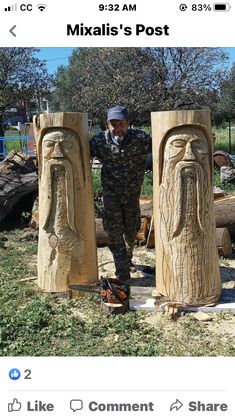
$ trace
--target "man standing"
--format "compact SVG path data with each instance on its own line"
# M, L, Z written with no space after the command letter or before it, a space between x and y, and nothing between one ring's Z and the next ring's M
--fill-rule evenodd
M136 233L140 227L140 213L139 200L142 183L144 178L146 159L148 153L151 147L151 137L142 131L129 128L129 121L127 109L121 106L116 106L109 109L107 115L107 123L108 129L93 137L90 142L91 157L97 157L102 164L101 179L103 190L104 214L104 228L108 235L109 243L109 247L113 255L116 271L116 276L120 283L127 283L130 279L130 269L133 269L132 257Z

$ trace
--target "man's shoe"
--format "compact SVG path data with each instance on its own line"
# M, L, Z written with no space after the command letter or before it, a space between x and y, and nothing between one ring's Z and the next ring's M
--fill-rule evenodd
M135 273L137 270L136 266L133 264L131 260L129 262L129 266L130 272Z

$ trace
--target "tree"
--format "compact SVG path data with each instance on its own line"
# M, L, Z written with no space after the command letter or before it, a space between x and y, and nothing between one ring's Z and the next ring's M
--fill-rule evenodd
M52 76L49 75L47 71L45 62L38 59L34 56L38 49L34 48L0 48L0 136L3 136L4 132L3 127L3 116L6 111L11 108L27 108L31 103L36 101L39 102L42 98L46 98L50 91L52 84Z
M235 120L235 64L234 62L230 72L227 80L222 83L220 94L220 98L216 108L215 110L214 119L216 124L220 124L225 121L230 121Z
M107 108L118 103L124 105L129 109L132 121L141 124L150 122L150 111L167 110L192 106L200 107L212 106L217 97L222 82L225 76L225 64L227 57L223 50L219 48L84 48L73 51L68 67L61 67L56 76L56 88L54 94L54 100L55 108L62 110L72 110L89 112L89 116L104 120Z

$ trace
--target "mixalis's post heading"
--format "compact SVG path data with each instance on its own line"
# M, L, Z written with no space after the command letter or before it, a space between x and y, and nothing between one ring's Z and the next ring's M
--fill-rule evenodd
M125 36L132 36L130 35L139 36L145 34L149 36L169 36L170 27L167 25L151 27L153 26L147 26L143 24L137 24L133 26L125 26L123 23L118 26L112 26L108 23L103 23L98 26L89 26L83 23L75 24L76 25L67 24L67 35L70 36L118 36L121 32Z

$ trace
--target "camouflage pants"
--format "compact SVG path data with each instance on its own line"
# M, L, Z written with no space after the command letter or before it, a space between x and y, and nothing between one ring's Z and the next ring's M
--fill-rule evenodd
M130 274L129 264L132 256L136 234L140 227L141 223L139 201L139 193L133 195L117 194L112 191L103 191L104 213L104 218L103 220L104 228L108 235L109 241L109 247L113 255L116 271L116 275L120 278L128 278Z

